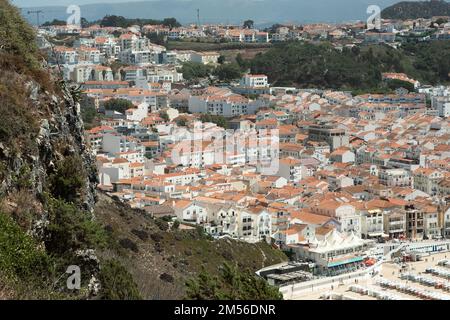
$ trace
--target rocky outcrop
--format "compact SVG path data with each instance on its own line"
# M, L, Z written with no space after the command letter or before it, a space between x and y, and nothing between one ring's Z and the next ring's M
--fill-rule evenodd
M23 179L29 180L29 191L39 198L45 190L49 176L57 171L57 165L67 156L76 155L85 171L85 183L79 195L81 207L86 210L92 211L95 204L97 177L94 157L85 140L82 118L80 112L80 107L75 98L74 90L63 83L60 84L61 90L60 94L45 92L41 92L40 85L33 80L26 84L30 93L29 100L33 103L28 107L40 110L39 129L34 140L35 149L29 150L12 150L12 147L0 142L0 161L3 167L3 177L0 187L0 194L8 194L20 187L18 183ZM32 137L33 132L29 132Z

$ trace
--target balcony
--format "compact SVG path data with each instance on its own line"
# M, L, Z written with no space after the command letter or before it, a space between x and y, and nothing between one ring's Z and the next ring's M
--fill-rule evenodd
M389 233L401 233L405 232L405 228L390 228L389 231Z
M395 223L390 223L389 226L390 229L397 228L404 228L406 224L405 222L399 222Z

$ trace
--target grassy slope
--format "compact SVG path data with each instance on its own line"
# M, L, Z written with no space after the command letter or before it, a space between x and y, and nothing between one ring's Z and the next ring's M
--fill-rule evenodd
M214 241L194 230L184 230L162 231L157 225L154 220L146 216L140 211L133 210L111 199L104 195L100 195L100 200L97 205L95 212L98 220L109 230L113 230L112 236L113 242L111 246L112 250L107 250L101 253L105 257L113 256L119 259L133 275L144 298L151 299L174 299L183 298L185 290L185 280L198 274L203 267L212 275L217 275L224 262L230 262L235 264L242 270L248 269L255 271L263 267L281 262L287 259L281 251L273 249L265 243L251 244L229 240ZM131 249L124 248L119 243L125 239L131 240L137 247L137 251L130 245ZM139 237L134 233L139 230Z

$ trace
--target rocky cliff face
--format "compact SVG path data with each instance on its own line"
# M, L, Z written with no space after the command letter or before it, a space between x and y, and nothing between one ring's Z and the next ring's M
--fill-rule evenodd
M28 191L39 198L45 190L50 175L57 172L57 164L63 161L65 157L76 155L81 162L79 166L85 169L84 186L79 191L80 203L85 210L92 211L95 204L95 188L97 181L95 165L95 160L85 141L82 119L79 110L79 105L74 99L73 92L62 83L60 95L46 91L42 92L39 83L30 80L27 84L29 91L28 101L32 103L23 106L10 106L20 109L24 107L36 110L45 110L32 115L34 117L42 115L36 119L39 125L37 134L30 132L31 140L28 142L34 143L35 148L24 150L16 150L4 142L0 142L0 159L3 175L0 187L0 194L8 194L20 188L21 178L28 179ZM12 119L2 118L2 126L14 126ZM35 128L29 127L31 132Z
M72 157L79 163L75 164L83 181L76 184L75 196L71 198L81 208L92 211L95 201L95 188L96 182L95 161L85 141L79 103L77 103L78 93L59 80L57 76L49 72L45 61L35 44L35 33L22 19L18 11L5 0L0 0L0 170L0 197L8 196L18 191L26 191L40 201L44 192L58 192L50 189L51 177L60 174L67 175L61 165L67 158ZM53 189L61 186L54 183ZM70 179L73 177L59 177L63 179ZM69 182L68 187L72 186Z

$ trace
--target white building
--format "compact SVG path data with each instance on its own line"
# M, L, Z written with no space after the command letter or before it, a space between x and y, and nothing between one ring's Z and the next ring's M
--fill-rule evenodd
M266 88L269 86L268 81L268 77L265 75L258 75L246 74L248 75L244 75L240 82L240 86L258 88Z
M316 263L320 269L320 270L333 273L343 269L355 267L355 265L362 263L365 257L364 252L374 243L371 241L363 240L355 234L344 235L335 230L330 233L321 241L316 239L312 240L308 246L296 246L294 249L300 257L310 259Z
M149 105L146 103L141 103L134 109L130 109L126 111L126 116L127 120L140 122L141 121L148 116L149 109Z
M297 182L303 179L307 174L306 169L305 167L301 165L301 161L298 159L293 158L289 157L289 158L280 159L279 164L278 176L286 178L288 181L293 182Z
M191 61L193 62L205 64L217 64L220 56L221 55L217 52L195 52L195 51L191 53Z

